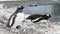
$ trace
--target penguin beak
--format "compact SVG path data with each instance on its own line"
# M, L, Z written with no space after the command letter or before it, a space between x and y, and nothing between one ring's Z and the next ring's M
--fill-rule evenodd
M51 18L51 16L48 17Z

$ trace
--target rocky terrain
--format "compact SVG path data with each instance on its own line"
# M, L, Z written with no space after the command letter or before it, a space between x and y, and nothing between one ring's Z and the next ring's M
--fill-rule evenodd
M6 27L7 22L9 18L12 13L10 12L9 11L5 6L5 8L1 7L0 12L0 34L60 34L60 22L55 22L53 23L49 21L45 22L32 23L30 20L29 22L29 20L21 23L21 27L18 29L10 28Z

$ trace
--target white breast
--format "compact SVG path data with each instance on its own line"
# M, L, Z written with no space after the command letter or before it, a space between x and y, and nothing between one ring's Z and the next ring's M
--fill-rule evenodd
M10 28L16 28L17 25L23 26L21 24L24 19L25 21L25 17L26 18L30 15L22 13L18 13L16 19L15 17L15 22L13 26ZM12 19L11 17L10 26L12 23ZM13 17L14 17L14 16L13 15Z
M24 19L24 14L22 13L18 13L16 18L15 21L14 26L13 24L12 28L16 28L17 25L20 25L20 27L22 22Z

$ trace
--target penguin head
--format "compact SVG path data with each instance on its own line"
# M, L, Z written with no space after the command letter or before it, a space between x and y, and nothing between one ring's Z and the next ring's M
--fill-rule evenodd
M24 8L23 6L18 6L17 11L16 9L15 13L22 12L21 10L25 9Z
M47 17L50 18L52 16L49 14L47 14Z
M22 6L18 6L18 9L22 9L21 10L25 8Z
M47 19L51 18L51 15L50 14L46 14L43 16Z

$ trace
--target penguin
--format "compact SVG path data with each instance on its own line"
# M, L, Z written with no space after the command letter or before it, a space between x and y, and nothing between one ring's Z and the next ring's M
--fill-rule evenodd
M36 23L43 20L47 20L52 16L48 14L40 15L42 14L34 14L29 16L25 19L28 19L32 21L34 23Z
M19 22L23 20L24 16L24 14L22 12L24 8L23 6L19 6L15 12L11 15L8 21L7 27L12 28L19 28L18 24L19 25L21 24Z

